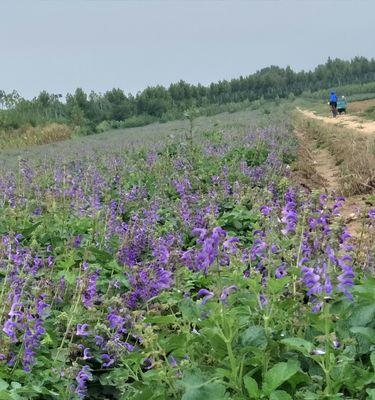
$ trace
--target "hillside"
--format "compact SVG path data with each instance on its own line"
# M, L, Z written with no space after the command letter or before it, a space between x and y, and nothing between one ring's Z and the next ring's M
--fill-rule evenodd
M0 90L0 148L9 143L9 139L14 138L13 147L44 143L66 139L74 135L84 135L103 132L111 128L125 128L146 125L157 121L162 122L183 118L186 112L209 116L225 111L235 111L252 106L257 107L266 100L292 99L301 95L322 98L327 96L326 92L333 87L343 87L347 94L375 96L375 60L362 57L356 57L350 61L328 59L325 64L316 66L315 70L295 72L290 67L284 68L270 66L250 75L212 83L208 86L194 85L181 81L172 84L167 88L162 86L148 87L134 95L130 94L126 95L123 89L115 88L107 90L104 94L94 92L86 93L80 88L65 96L61 94L42 92L32 100L24 99L16 90L9 93Z
M375 216L373 187L362 187L363 179L347 178L345 168L354 168L346 156L339 162L336 135L344 133L335 125L327 135L326 126L296 114L293 101L265 102L261 107L207 117L203 116L183 120L107 132L19 150L2 151L0 170L0 279L1 285L0 398L169 400L176 399L238 400L249 399L371 399L373 391L374 270ZM342 195L342 189L347 190L348 202Z

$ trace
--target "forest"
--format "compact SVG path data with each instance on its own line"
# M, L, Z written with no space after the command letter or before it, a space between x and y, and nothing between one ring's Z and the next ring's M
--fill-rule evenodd
M30 100L24 98L16 91L9 93L0 90L0 131L11 131L27 125L34 127L50 123L67 124L79 130L83 134L99 132L111 127L127 127L144 125L156 121L163 122L183 117L185 111L194 108L203 109L211 106L232 103L250 102L261 99L275 99L291 97L344 85L360 85L375 81L375 59L368 59L364 57L356 57L349 61L329 58L325 64L319 65L312 71L295 72L289 67L284 68L272 66L260 70L248 76L212 83L208 86L190 84L182 80L167 87L160 86L148 87L135 95L127 94L120 88L114 88L104 93L86 92L78 87L74 93L69 93L65 96L42 91L38 96Z

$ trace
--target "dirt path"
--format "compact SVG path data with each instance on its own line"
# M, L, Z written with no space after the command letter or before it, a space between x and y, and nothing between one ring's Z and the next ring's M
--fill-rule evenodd
M305 117L314 119L322 121L326 123L331 124L338 125L349 129L353 129L366 134L375 135L375 121L362 120L355 116L351 115L339 115L335 118L331 117L318 116L315 112L297 107L297 110L302 113Z
M336 164L336 161L332 154L325 148L318 147L317 142L309 137L301 130L298 129L295 132L300 144L299 165L299 180L302 185L310 190L315 189L324 190L325 193L332 196L337 196L341 195L340 170ZM360 217L361 211L367 209L363 195L350 196L346 198L343 206L340 211L350 233L355 237L359 236L362 228L360 221Z
M310 189L323 189L327 193L334 193L339 194L340 185L339 180L340 172L333 157L327 149L318 147L315 141L307 136L302 130L298 129L295 133L299 141L300 146L299 163L299 170L303 171L304 185Z

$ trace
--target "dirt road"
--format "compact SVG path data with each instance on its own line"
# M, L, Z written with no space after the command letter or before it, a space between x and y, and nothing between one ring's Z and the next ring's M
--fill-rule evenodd
M375 135L375 121L363 120L355 116L351 115L338 115L336 118L330 117L319 116L312 111L303 109L297 107L297 110L302 113L305 117L322 121L323 122L340 126L350 129L353 129L365 134Z
M310 190L317 189L322 191L334 197L342 194L342 180L343 173L339 166L336 158L330 151L328 146L322 146L315 138L311 136L301 126L296 128L295 132L300 144L299 159L299 180L302 185ZM366 195L351 195L346 197L346 200L340 212L347 226L350 233L357 239L362 236L363 226L363 217L373 205L373 201ZM297 108L300 113L303 114L304 119L314 119L329 124L333 124L360 132L359 135L375 135L375 122L367 121L363 122L356 117L349 115L336 117L338 118L320 116L309 110Z

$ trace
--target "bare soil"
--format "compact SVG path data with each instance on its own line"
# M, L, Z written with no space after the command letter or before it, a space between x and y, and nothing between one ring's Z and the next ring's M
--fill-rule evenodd
M315 112L309 110L303 109L297 107L297 110L303 114L307 118L319 120L325 123L340 126L360 132L364 134L375 135L375 121L364 120L356 116L350 115L338 115L336 118L332 117L326 117L317 115Z
M348 105L348 112L351 113L360 113L365 111L366 110L370 107L375 106L375 99L368 99L370 100L366 100L351 102Z
M342 194L342 186L340 181L341 173L340 169L337 165L335 158L328 149L320 147L317 141L310 137L302 129L296 129L295 132L300 144L299 157L296 174L299 181L302 185L309 190L316 189L322 190L329 195L337 196ZM340 212L350 232L354 238L359 238L362 228L362 215L369 207L366 196L360 195L353 195L345 198L345 202ZM327 120L331 123L336 121L329 118L319 117L310 111L306 110L300 110L305 117L319 119L323 121Z

